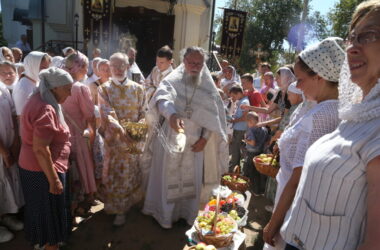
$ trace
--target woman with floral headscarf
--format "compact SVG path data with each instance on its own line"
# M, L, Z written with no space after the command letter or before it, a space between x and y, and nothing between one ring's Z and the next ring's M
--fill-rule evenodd
M96 191L96 187L94 171L95 171L92 150L95 127L94 105L89 88L85 85L79 82L84 78L87 73L88 65L88 60L86 56L79 52L76 53L69 55L65 60L64 68L73 78L75 82L73 85L71 95L62 105L64 111L64 115L70 129L71 135L72 151L71 158L74 165L72 170L73 172L77 171L80 178L72 187L74 191L73 203L73 207L76 208L77 215L82 216L87 216L86 212L89 208L88 204L81 203L84 205L82 206L76 207L76 203L83 201L82 195L85 194L88 202L93 203L93 196ZM90 132L87 137L85 130ZM72 175L74 178L75 174Z

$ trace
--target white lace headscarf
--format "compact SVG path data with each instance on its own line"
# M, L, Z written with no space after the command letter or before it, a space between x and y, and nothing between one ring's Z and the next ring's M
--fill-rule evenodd
M34 91L39 93L44 101L49 104L53 106L62 125L67 126L61 108L51 90L51 89L73 83L74 81L70 74L64 70L56 67L51 67L47 69L40 72L40 82L38 88Z
M6 61L8 60L4 57L3 52L3 48L7 48L3 46L4 47L0 47L0 61Z
M54 58L53 56L50 64L50 67L53 67L62 68L64 63L64 58L61 56L54 56Z
M344 61L340 75L339 83L339 116L341 120L345 120L357 122L367 121L380 116L380 77L374 87L370 91L363 99L363 93L360 87L355 83L351 82L351 75L348 63L347 56Z
M297 80L295 76L291 70L287 67L280 67L277 71L278 74L279 72L281 82L281 86L280 87L282 91L286 92L288 88L291 83L296 81Z
M39 79L40 65L43 57L49 55L47 54L42 52L36 51L31 51L24 59L24 67L25 69L24 74L29 77L33 80L37 82L39 81Z

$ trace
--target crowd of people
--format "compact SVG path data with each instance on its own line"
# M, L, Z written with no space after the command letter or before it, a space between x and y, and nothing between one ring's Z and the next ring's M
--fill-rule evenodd
M68 238L77 218L91 216L91 207L102 202L106 213L115 215L113 224L120 227L126 223L126 214L133 205L142 206L142 213L153 217L162 228L169 229L181 218L192 225L200 207L208 201L211 190L218 185L222 174L239 167L244 175L250 178L254 195L273 196L272 216L263 230L264 249L379 249L380 199L376 193L380 188L380 56L380 4L378 0L368 0L358 5L353 15L347 40L335 37L325 39L299 53L293 64L280 66L273 72L270 63L261 63L257 74L245 73L240 76L235 68L226 60L221 61L221 71L211 73L206 65L209 55L201 48L193 46L182 50L181 64L175 67L171 48L165 45L156 52L156 65L145 78L136 61L137 51L130 47L126 53L116 51L106 60L98 48L93 50L92 60L72 47L64 48L62 56L51 57L45 52L32 51L23 43L23 49L0 48L0 224L0 243L13 239L13 232L24 229L27 240L37 249L58 249ZM255 169L253 158L269 151L279 155L280 169L275 179L266 177ZM125 128L125 123L147 124L148 130L142 141L137 141ZM141 152L133 152L132 147L138 148ZM21 208L24 216L17 216Z

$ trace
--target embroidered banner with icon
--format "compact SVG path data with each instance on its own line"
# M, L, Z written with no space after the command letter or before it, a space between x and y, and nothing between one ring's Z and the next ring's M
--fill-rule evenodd
M221 50L221 54L226 56L229 58L240 56L242 48L243 38L246 20L247 12L229 9L224 9L223 27L222 32Z
M86 44L92 39L93 44L96 46L99 44L101 38L106 45L109 41L109 26L111 10L111 0L84 0L84 4L83 8L84 14L83 26L84 38Z

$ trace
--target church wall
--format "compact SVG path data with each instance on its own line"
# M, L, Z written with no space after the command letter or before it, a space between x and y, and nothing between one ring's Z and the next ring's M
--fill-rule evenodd
M27 26L22 25L20 22L17 22L13 21L13 16L14 10L15 8L24 9L28 9L29 1L21 0L1 0L2 15L3 25L3 34L4 38L8 41L8 46L10 47L14 47L16 42L19 40L21 35L26 33Z

